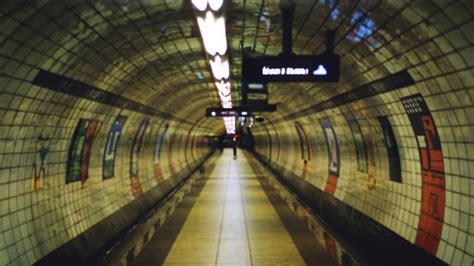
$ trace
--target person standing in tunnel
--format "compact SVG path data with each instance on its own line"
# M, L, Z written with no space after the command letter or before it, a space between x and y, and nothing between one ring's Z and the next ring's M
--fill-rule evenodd
M224 139L221 137L219 137L217 143L217 147L220 151L222 155L223 152L224 146Z

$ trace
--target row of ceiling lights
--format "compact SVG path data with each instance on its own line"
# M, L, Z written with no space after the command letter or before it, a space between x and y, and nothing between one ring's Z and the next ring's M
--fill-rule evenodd
M227 43L225 22L225 18L221 12L219 12L223 5L223 0L192 0L192 3L197 10L197 21L205 49L209 59L209 62L221 102L223 108L232 108L231 89L231 85L229 80L230 72L229 60L226 54L227 50ZM235 117L223 117L227 134L235 134Z

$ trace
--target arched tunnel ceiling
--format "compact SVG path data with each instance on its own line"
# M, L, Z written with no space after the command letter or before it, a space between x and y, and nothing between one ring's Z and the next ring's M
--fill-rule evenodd
M222 121L215 119L202 119L206 107L217 106L219 101L195 22L195 14L189 1L178 1L116 0L112 1L6 1L1 4L2 26L1 37L3 41L10 39L23 45L17 46L10 42L2 44L2 54L24 61L34 69L38 67L81 81L101 89L184 119L192 124L200 121L203 127L214 133L223 130ZM318 54L324 51L324 34L328 28L337 30L335 52L342 56L340 83L310 84L306 83L274 84L270 85L270 102L278 103L278 113L265 115L271 119L303 110L311 112L311 106L368 83L405 69L417 80L439 73L468 67L470 63L453 52L459 51L472 59L472 47L468 42L459 40L472 38L472 34L458 30L451 34L452 40L441 36L464 22L472 24L473 5L469 1L369 0L347 1L316 0L312 1L301 0L296 2L293 30L293 51L297 54ZM238 105L240 84L241 47L249 47L259 54L275 55L281 52L281 26L279 0L246 0L240 1L225 1L225 9L234 105ZM442 59L443 65L424 63L451 51L454 56ZM373 96L372 101L383 104L384 100Z

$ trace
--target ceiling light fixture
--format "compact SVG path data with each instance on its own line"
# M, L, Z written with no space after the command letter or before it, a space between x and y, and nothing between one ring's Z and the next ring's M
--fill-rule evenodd
M200 31L206 51L209 55L213 56L217 54L224 55L227 50L227 44L225 24L225 18L222 16L216 17L214 13L210 11L207 11L204 17L198 16L197 20Z
M218 11L222 6L223 4L223 0L208 0L210 8L214 11Z
M230 95L231 91L230 84L230 82L227 82L222 81L218 82L215 82L215 84L218 89L219 93L223 94L224 95Z
M222 107L228 109L232 108L231 89L231 85L228 80L230 76L230 68L228 59L226 55L227 47L225 20L224 16L215 12L223 7L223 0L192 0L193 7L202 12L197 12L197 22L201 35L206 53L208 54L208 59L218 92ZM231 116L232 117L223 117L224 122L227 134L235 134L235 117Z
M228 79L230 70L229 69L229 63L227 59L223 59L220 55L216 55L213 60L209 60L213 74L214 78L218 80Z
M206 9L207 5L207 0L192 0L192 4L200 11L204 11Z

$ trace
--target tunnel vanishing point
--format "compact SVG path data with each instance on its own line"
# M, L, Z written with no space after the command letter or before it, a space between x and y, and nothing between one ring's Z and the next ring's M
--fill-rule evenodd
M299 0L131 0L1 0L0 11L0 265L305 265L474 265L474 2L469 0ZM327 30L334 32L333 52L340 57L339 78L337 82L271 82L252 86L263 89L256 99L247 95L242 66L244 53L251 57L317 55L327 52ZM254 111L241 117L206 117L206 107L242 107L245 100L263 101L278 106L275 112ZM323 63L318 69L298 70L299 75L329 75ZM294 7L291 24L281 16L286 4ZM290 74L277 69L273 76Z

